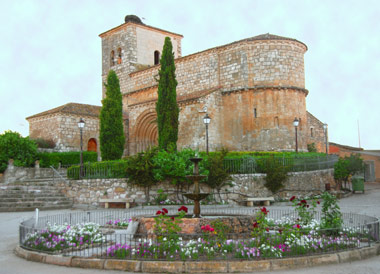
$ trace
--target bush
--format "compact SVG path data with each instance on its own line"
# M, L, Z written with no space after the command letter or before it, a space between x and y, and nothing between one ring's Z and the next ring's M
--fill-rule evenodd
M60 163L64 166L75 165L80 163L80 152L56 152L48 153L50 152L45 152L43 153L38 153L38 157L40 160L40 166L43 167L49 167L51 166L58 167ZM83 161L84 163L91 162L96 162L97 160L97 154L96 152L88 151L84 151L83 154Z
M265 186L268 189L273 193L277 193L280 189L284 187L284 183L288 177L288 175L289 167L285 165L279 161L275 157L271 157L264 162L260 162L259 164L266 175L265 180L266 181Z
M27 167L32 166L37 158L37 146L35 142L29 139L29 137L22 137L18 132L7 131L0 135L0 173L4 172L7 167L9 159L14 159L14 165Z
M102 178L123 178L127 177L126 169L127 167L127 161L123 160L117 160L113 161L108 161L92 163L84 163L84 171L83 178L87 179ZM68 178L77 180L80 179L80 165L76 165L68 168L67 173Z
M46 140L41 138L37 138L35 139L31 139L37 144L38 148L55 148L56 145L54 141L52 140Z
M350 157L346 156L343 158L339 158L338 162L335 163L334 168L334 179L336 179L338 191L341 187L343 183L347 183L350 177L356 174L362 173L364 170L364 165L363 161L358 154L351 154Z
M317 150L314 142L312 143L307 144L308 153L309 152L317 152Z

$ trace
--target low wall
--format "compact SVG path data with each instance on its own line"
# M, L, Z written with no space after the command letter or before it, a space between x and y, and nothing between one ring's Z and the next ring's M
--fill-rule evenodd
M273 196L277 198L288 198L294 195L308 196L322 193L325 189L325 184L328 183L333 187L335 185L333 177L333 169L303 172L291 173L282 190L278 193L274 195L264 186L265 180L265 174L237 175L233 175L232 187L225 187L221 192L221 199L230 203L236 203L245 196L254 197L264 197ZM73 198L75 204L85 204L95 206L99 206L99 199L106 198L114 199L125 198L133 198L137 204L145 203L145 193L143 188L130 184L127 179L86 179L82 180L70 180L68 185L61 181L60 186L64 189L64 193L70 198ZM172 201L177 199L172 183L164 182L151 187L150 192L151 201L157 194L157 190L164 189ZM201 192L209 193L213 191L206 186L201 184ZM187 192L192 192L192 185L183 191Z

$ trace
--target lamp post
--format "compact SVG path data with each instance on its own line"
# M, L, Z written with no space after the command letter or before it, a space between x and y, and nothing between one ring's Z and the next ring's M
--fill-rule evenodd
M299 123L299 120L297 118L296 116L293 122L293 124L295 128L295 141L296 149L296 153L298 153L298 138L297 131Z
M327 134L327 130L328 126L325 122L323 125L323 126L325 138L325 142L326 156L328 153L328 149Z
M80 178L84 177L83 176L83 129L85 125L85 123L83 119L81 117L78 123L78 126L80 130Z
M206 127L206 153L209 154L208 139L208 124L210 123L211 119L208 115L207 112L205 116L203 119L204 123Z

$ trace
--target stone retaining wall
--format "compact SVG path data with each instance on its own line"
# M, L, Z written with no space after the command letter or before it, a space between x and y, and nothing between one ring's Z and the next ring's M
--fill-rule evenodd
M322 193L325 189L325 184L330 183L332 187L334 186L333 169L314 171L291 173L283 189L278 193L274 195L264 187L265 179L265 174L235 175L233 177L232 187L227 187L221 190L221 199L229 203L235 204L246 197L263 197L274 196L277 198L287 198L296 195L308 196ZM69 197L74 199L74 204L85 204L93 206L99 206L99 200L103 198L117 199L122 198L133 198L137 204L145 203L145 193L143 188L129 184L127 179L87 179L83 180L71 180L69 185L61 181L60 186L64 189L64 193ZM151 201L157 194L157 190L162 189L168 194L173 201L177 199L173 185L168 182L164 182L152 187L150 191L150 195ZM201 185L201 192L211 193L213 191L205 185ZM186 192L192 192L192 186L183 190Z
M362 260L370 258L380 254L380 245L376 244L372 246L360 249L347 251L331 254L322 254L311 256L288 258L281 259L228 261L186 261L182 262L164 261L143 261L91 258L69 257L65 257L58 255L51 255L29 251L17 246L14 251L17 256L30 261L72 267L113 270L118 270L136 272L185 273L229 273L269 271L292 269L319 266L328 264L347 263L358 260Z

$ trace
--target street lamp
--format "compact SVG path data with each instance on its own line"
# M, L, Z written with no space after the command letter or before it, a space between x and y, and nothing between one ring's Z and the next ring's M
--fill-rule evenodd
M297 118L296 116L293 122L293 124L295 128L295 139L296 149L296 153L298 153L298 142L297 129L299 124L299 120Z
M208 124L210 123L211 119L206 112L205 118L204 116L203 121L206 126L206 150L207 154L209 154L208 141Z
M327 156L328 152L328 148L327 135L327 130L328 126L325 122L323 125L323 126L325 137L326 154Z
M83 129L85 125L85 123L83 119L81 117L78 123L78 126L80 130L80 178L84 177L83 176Z

